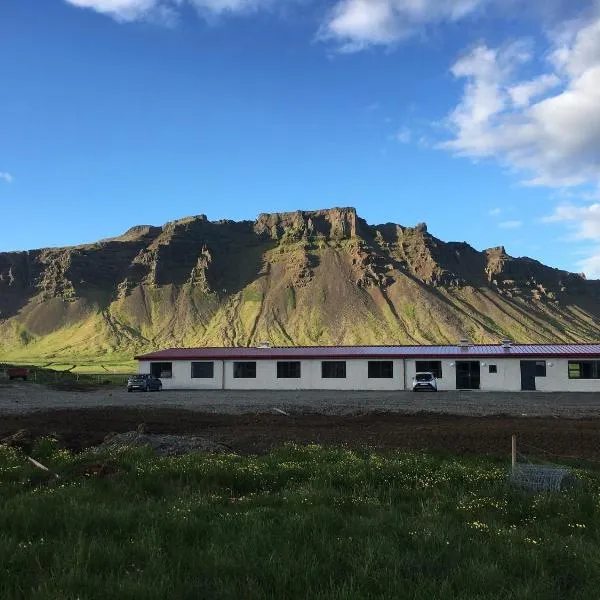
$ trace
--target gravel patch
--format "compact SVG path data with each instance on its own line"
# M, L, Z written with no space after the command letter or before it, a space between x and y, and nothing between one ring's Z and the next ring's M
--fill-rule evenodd
M109 388L91 391L58 391L30 382L13 382L0 387L0 414L19 414L42 410L121 407L130 408L174 408L221 414L272 413L278 408L292 415L316 413L334 415L344 415L369 412L415 413L423 412L475 416L503 415L522 416L548 416L578 418L600 417L600 394L593 393L505 392L459 391L433 393L344 391L243 391L221 390L199 391L193 390L129 393L124 389Z

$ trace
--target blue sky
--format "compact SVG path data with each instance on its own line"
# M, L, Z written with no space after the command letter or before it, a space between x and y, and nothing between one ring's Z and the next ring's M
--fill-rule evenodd
M600 4L593 0L330 0L4 0L0 6L0 203L3 223L0 250L14 250L88 242L118 234L135 224L158 224L196 213L210 218L253 219L261 212L352 206L371 224L394 221L409 226L425 220L431 233L444 240L466 241L479 249L504 244L511 255L532 257L554 266L600 278Z

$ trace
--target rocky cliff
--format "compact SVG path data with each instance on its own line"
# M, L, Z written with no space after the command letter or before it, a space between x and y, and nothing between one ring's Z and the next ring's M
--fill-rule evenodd
M586 281L583 276L547 267L532 259L510 257L501 246L480 252L465 243L446 243L429 234L424 223L411 228L395 224L369 225L351 208L335 208L322 211L262 214L254 222L210 221L202 214L157 226L139 225L122 235L83 246L0 253L0 358L27 357L73 360L78 357L129 356L135 352L167 346L216 345L250 345L266 339L274 344L374 344L453 342L466 335L477 343L509 337L521 342L578 341L597 340L600 336L600 281Z

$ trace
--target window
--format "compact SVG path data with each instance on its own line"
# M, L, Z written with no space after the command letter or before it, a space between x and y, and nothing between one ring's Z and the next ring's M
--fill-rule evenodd
M442 378L442 370L441 361L416 361L416 372L430 372L438 379Z
M191 362L191 378L207 378L212 379L214 376L214 364L211 360L210 362Z
M600 361L568 361L568 375L569 379L600 379Z
M535 366L536 366L535 371L535 376L538 377L546 377L546 361L536 361Z
M150 372L153 377L160 378L172 378L172 362L152 362L150 366Z
M301 378L301 365L300 361L278 361L277 364L277 378Z
M489 373L492 374L496 374L497 372L497 365L489 365Z
M368 361L368 378L393 378L393 361Z
M322 378L346 378L346 361L322 361Z
M256 378L256 362L233 362L234 372L234 378Z

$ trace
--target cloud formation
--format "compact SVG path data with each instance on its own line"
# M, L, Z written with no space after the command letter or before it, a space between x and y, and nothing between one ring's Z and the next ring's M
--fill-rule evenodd
M513 229L520 228L523 224L523 222L519 220L511 220L507 221L499 222L498 227L505 229Z
M333 41L339 45L339 49L344 52L358 51L372 45L389 45L411 36L422 27L430 23L445 21L457 21L471 14L490 0L339 0L334 6L319 33L319 38Z
M543 220L547 222L561 222L566 224L573 232L572 239L579 241L595 241L595 246L587 252L588 256L576 264L590 277L600 278L600 203L595 203L588 206L575 206L571 204L565 204L557 207L552 215Z
M525 40L500 48L491 48L484 44L475 47L453 65L451 72L458 79L465 80L462 98L446 119L454 136L439 146L457 154L474 158L491 157L524 174L528 184L567 187L600 182L600 17L594 20L576 28L572 27L551 41L546 63L546 71L522 80L518 76L519 71L533 62L532 48Z
M2 180L9 184L13 182L14 180L13 176L10 173L6 172L0 172L0 180Z
M235 14L246 13L273 6L276 0L64 0L70 4L82 8L86 8L110 16L118 21L125 22L146 19L160 19L168 22L176 16L178 7L186 3L197 9L200 14L207 15L219 15L229 13Z

